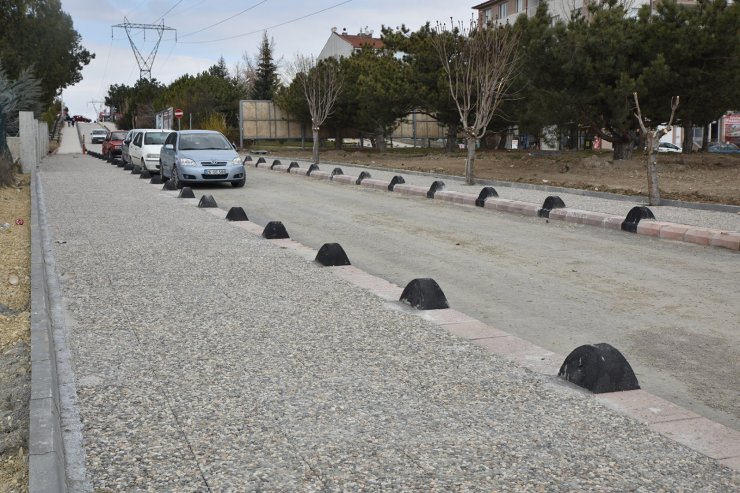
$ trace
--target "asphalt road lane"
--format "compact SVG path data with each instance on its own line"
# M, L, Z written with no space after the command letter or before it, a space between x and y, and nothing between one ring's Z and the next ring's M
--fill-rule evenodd
M433 277L443 288L451 307L553 351L566 354L581 344L607 342L623 351L645 389L734 429L740 429L740 408L737 383L740 379L740 304L737 299L740 264L736 253L718 248L708 248L560 222L546 223L544 219L525 217L404 196L282 173L251 169L245 189L233 189L227 186L196 187L195 195L213 194L220 207L243 206L251 221L263 225L272 220L282 220L293 239L317 249L325 243L339 242L357 267L404 287L412 278Z

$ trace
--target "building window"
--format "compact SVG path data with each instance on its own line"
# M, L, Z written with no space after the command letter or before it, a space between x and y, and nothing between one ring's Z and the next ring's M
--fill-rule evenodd
M499 5L499 19L503 19L503 18L507 17L508 13L507 12L507 3L503 3Z
M524 0L516 0L516 13L519 13L523 11L524 9Z
M484 12L484 24L487 25L491 24L493 21L493 10L492 8L490 9L486 9Z

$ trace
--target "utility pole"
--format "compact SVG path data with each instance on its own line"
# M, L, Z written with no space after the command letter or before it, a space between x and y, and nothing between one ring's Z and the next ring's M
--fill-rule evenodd
M93 100L92 100L88 102L88 104L92 104L96 116L99 117L104 104L105 104L105 101Z
M175 31L175 42L177 39L176 29L164 25L164 20L159 24L139 24L129 22L125 16L122 24L113 25L112 28L121 28L125 30L140 69L140 74L139 79L151 79L151 74L153 62L163 35L164 31ZM132 37L131 32L137 29L141 29L144 33L144 40L146 40L146 30L154 30L157 34L157 40L153 48L148 57L144 57L136 46Z

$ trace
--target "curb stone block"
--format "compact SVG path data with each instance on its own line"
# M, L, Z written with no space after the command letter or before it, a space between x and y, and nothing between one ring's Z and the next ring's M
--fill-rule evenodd
M509 199L504 199L493 197L489 197L485 202L483 207L487 209L499 210L499 206L501 206L505 203L511 202Z
M609 216L604 219L601 226L607 229L617 230L621 230L621 226L623 222L623 218L619 216Z
M673 224L664 221L646 220L641 220L637 226L636 233L656 237L660 237L660 230L664 227Z
M288 170L289 173L299 175L306 176L308 173L308 169L301 168L296 166L294 166Z
M362 180L361 185L365 187L388 191L389 182L383 180L375 179L371 179L370 178Z
M309 176L312 178L322 179L327 180L331 180L332 176L331 173L317 170L311 172Z
M717 231L706 228L689 228L684 235L684 241L705 246L709 246L711 242L711 238L715 235Z
M685 233L690 228L687 226L673 223L665 226L660 230L660 238L681 241L683 241Z
M721 247L736 251L740 251L740 232L731 232L719 231L714 234L711 238L710 242L711 246Z
M461 192L451 191L439 191L435 193L435 199L452 202L454 203L475 206L478 199L478 197L473 195L467 194Z
M427 188L413 185L397 184L394 188L394 192L399 192L405 194L416 196L426 197L428 189Z
M338 174L333 176L332 181L345 184L349 184L353 185L356 184L357 177L348 175L340 174Z
M258 161L256 165L257 168L267 169L271 169L271 165L263 161L264 162L260 162ZM261 157L260 159L262 159Z

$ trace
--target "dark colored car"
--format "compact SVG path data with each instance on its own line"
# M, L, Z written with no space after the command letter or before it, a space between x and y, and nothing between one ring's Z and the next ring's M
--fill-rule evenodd
M708 152L712 153L716 153L733 154L740 153L740 147L734 144L730 143L721 144L720 142L716 144L710 144L708 147Z
M80 115L76 115L72 117L72 120L75 122L79 122L90 123L91 121L90 119Z
M115 130L110 132L109 132L102 144L102 153L108 162L121 159L121 150L122 142L128 132L124 130Z

